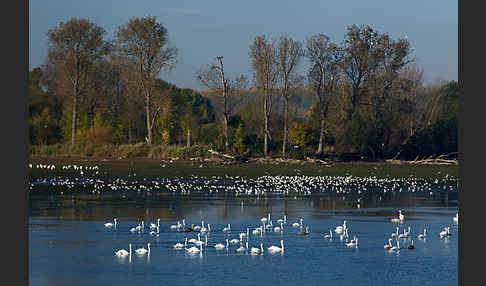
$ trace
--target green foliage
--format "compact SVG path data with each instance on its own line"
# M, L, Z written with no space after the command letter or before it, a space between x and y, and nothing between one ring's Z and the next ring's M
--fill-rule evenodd
M125 144L119 145L115 152L114 156L118 158L120 157L123 158L144 157L147 157L150 152L151 146L144 142L138 142L140 143L132 144Z
M360 152L364 150L367 145L367 141L370 136L371 129L368 122L361 115L359 111L355 111L352 116L352 120L351 127L349 131L349 140L355 150Z
M105 123L102 117L102 113L97 111L92 125L87 124L86 119L87 116L82 116L83 122L84 120L82 127L77 130L77 143L83 145L100 146L100 145L112 143L113 139L112 132L112 128L109 124Z
M238 124L238 128L236 130L234 137L234 147L239 154L245 150L246 142L246 131L244 127L243 122L241 122Z
M289 131L289 137L291 142L293 146L298 146L302 148L304 148L310 143L312 139L311 138L312 131L311 127L307 124L296 122L292 125L292 126Z

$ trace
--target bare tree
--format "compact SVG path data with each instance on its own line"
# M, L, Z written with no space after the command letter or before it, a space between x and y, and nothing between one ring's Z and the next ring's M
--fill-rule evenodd
M284 128L282 153L285 157L286 152L288 125L288 109L290 93L290 89L300 82L295 72L295 70L300 61L301 57L304 55L304 51L302 47L302 43L294 40L286 36L282 36L279 40L277 48L278 68L282 82L281 95L284 100Z
M335 90L336 83L339 78L339 66L342 56L341 50L333 43L331 42L329 37L321 33L309 37L306 44L306 54L312 65L308 75L308 82L313 88L318 99L318 105L320 112L320 134L317 154L322 154L324 150L325 138L325 126L329 105L335 94Z
M85 91L89 78L89 73L94 63L109 51L109 45L102 39L105 32L103 28L85 19L72 19L66 23L61 22L57 28L48 30L49 52L48 57L62 66L71 83L73 90L72 134L71 135L71 145L75 145L75 138L77 123L77 117L78 101L81 94Z
M232 80L225 76L223 62L223 56L216 57L218 64L210 64L208 70L202 70L197 73L197 77L201 84L215 92L220 93L223 101L223 127L225 139L225 149L228 150L230 141L228 129L229 121L229 116L234 105L230 105L229 100L230 94L234 94L246 88L248 84L246 78L242 75Z
M268 142L271 138L269 127L269 123L272 107L272 92L275 87L278 78L277 53L274 44L274 42L271 38L267 39L263 36L257 36L254 41L250 46L250 50L249 55L252 60L252 67L254 71L255 82L258 89L263 90L264 96L264 101L263 105L264 109L264 156L268 157Z
M152 100L152 91L159 73L163 69L169 71L176 67L177 59L177 49L173 47L162 48L168 44L168 33L166 28L161 24L157 22L155 17L146 17L142 18L134 18L130 19L127 25L121 25L118 29L116 34L117 38L118 50L119 55L123 58L130 64L136 66L138 73L138 79L145 98L145 107L147 131L146 140L148 144L152 144L153 138L153 126L161 107L160 105L154 107Z

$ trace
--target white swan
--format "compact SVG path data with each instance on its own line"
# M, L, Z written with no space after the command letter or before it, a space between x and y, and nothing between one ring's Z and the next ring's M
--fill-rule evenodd
M389 251L398 251L400 248L399 240L395 241L397 242L397 245L390 248Z
M453 216L453 221L456 223L458 223L458 211L455 216L454 218Z
M129 251L125 250L126 249L121 249L115 252L115 255L119 257L124 257L128 255L132 256L131 255L132 251L132 245L130 242L129 247Z
M205 236L206 238L206 242L201 241L200 239L200 235L198 233L198 240L194 243L197 245L201 245L206 244L207 246L207 235Z
M112 219L114 220L114 223L108 222L110 223L105 223L104 226L107 227L114 227L112 226L116 227L117 223L117 219L116 218Z
M217 249L222 249L226 247L227 248L228 248L229 244L229 240L227 238L226 241L226 246L224 244L220 243L219 243L213 246Z
M199 248L194 246L188 249L186 247L186 251L190 254L195 254L200 253L201 257L202 255L202 246L201 244Z
M185 244L179 243L181 242L176 243L173 247L176 249L180 249L184 248L187 244L187 236L185 239Z
M180 231L180 229L184 230L186 228L185 219L183 219L181 224L180 221L177 221L177 222L176 226L175 224L177 231ZM170 226L172 227L175 225Z
M358 237L354 236L353 240L352 240L347 243L346 244L347 247L358 246Z
M177 225L172 225L171 224L170 229L174 230L179 228L180 227L180 223L178 220Z
M196 244L197 241L200 241L200 236L199 232L197 236L198 238L197 239L195 238L190 239L189 242L190 243Z
M147 249L143 248L136 249L135 252L140 255L143 255L147 253L150 254L150 243L147 243Z
M398 225L396 228L396 232L391 234L391 238L392 237L398 236L399 229Z
M398 238L402 238L406 236L405 234L406 232L404 228L403 233L399 234L398 237Z
M402 210L399 210L399 214L398 218L392 218L391 221L394 222L403 222L404 218L404 216L401 211Z
M324 234L324 238L332 238L332 230L329 230L329 234L325 235Z
M283 254L284 250L284 242L285 241L281 240L281 247L276 246L274 245L268 248L267 248L269 252L273 254L275 253L282 252Z
M149 227L150 229L154 229L158 227L159 225L160 227L160 218L157 219L157 224L153 223L150 223Z
M231 228L230 224L228 223L227 227L223 228L223 232L229 232Z
M274 227L274 232L278 232L283 231L283 222L280 222L280 227L278 226Z
M136 227L132 227L130 230L130 232L133 232L140 231L141 227L140 224Z
M252 247L250 251L250 252L252 255L256 255L260 253L261 251L262 255L264 251L263 244L262 242L260 245L260 248Z
M335 231L335 232L339 234L346 230L347 229L346 225L346 221L345 219L342 226L336 226Z
M388 242L389 243L384 245L384 249L388 249L392 248L392 240L393 239L389 238Z
M241 241L241 237L240 235L240 240L239 240L235 238L229 241L231 244L235 244Z
M450 231L450 227L445 227L443 231L441 232L440 233L440 237L442 238L446 236L450 236L451 235Z
M421 239L426 237L426 230L424 227L424 233L422 234L420 234L419 233L418 238Z
M411 231L411 228L412 227L408 226L408 231L404 232L404 236L407 237L409 236Z
M440 237L441 238L442 238L448 235L448 228L446 227L445 226L444 230L439 233Z
M242 246L244 245L240 245L240 247L235 250L238 252L242 252L246 250L247 248L248 250L248 241L246 241L246 248Z

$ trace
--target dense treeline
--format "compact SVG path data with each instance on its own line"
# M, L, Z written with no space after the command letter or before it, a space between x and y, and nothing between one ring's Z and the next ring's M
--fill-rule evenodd
M177 66L177 48L168 46L168 30L153 17L132 19L117 29L114 40L105 40L103 28L87 20L75 19L60 24L48 32L49 50L45 63L29 72L29 128L31 153L43 152L108 156L124 156L135 155L162 156L172 149L186 150L188 155L206 155L205 150L211 148L229 153L251 156L339 156L360 159L398 158L407 159L457 152L458 82L442 82L433 86L424 86L422 79L423 71L414 66L411 47L407 39L395 39L368 26L349 26L343 42L338 44L322 33L311 36L301 43L283 35L277 40L258 35L249 46L248 56L254 73L251 81L241 74L232 78L224 72L222 55L215 55L214 61L194 74L206 89L199 91L177 87L159 78L158 74L163 69L169 71ZM311 65L306 74L298 74L297 67L306 59ZM130 145L145 151L130 153Z

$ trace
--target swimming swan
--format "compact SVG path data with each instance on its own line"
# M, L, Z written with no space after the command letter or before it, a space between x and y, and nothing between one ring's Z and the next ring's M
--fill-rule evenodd
M273 254L275 253L282 252L283 254L284 250L284 242L285 241L281 240L281 247L276 246L274 245L268 248L267 248L269 252Z
M130 242L129 247L129 251L124 250L126 249L121 249L115 252L115 255L119 257L124 257L128 255L132 256L131 255L132 251L132 245Z

